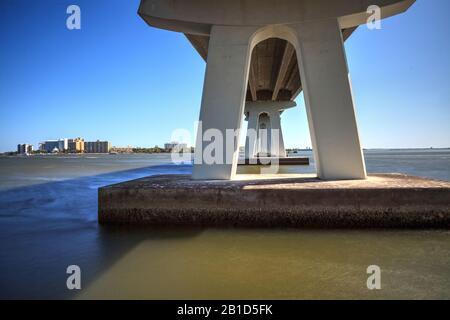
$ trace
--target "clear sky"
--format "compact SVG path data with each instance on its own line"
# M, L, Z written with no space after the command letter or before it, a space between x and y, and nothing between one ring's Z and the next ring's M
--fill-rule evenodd
M43 0L37 1L15 0L0 0L0 151L15 150L18 143L31 143L36 146L42 140L81 136L88 140L108 139L116 146L153 146L169 142L173 129L186 128L193 132L194 122L198 119L204 74L206 65L182 34L151 28L136 14L139 0ZM450 0L418 0L407 13L382 21L382 29L370 31L362 25L346 43L346 47L362 144L366 148L425 147L450 147L450 18ZM302 95L297 100L299 107L283 112L282 123L287 147L311 146ZM81 30L67 30L66 25L66 9L71 3L81 6Z

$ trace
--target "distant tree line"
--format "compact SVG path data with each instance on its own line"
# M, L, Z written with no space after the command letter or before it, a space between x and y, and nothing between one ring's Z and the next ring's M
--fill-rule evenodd
M152 148L132 148L132 152L135 153L162 153L167 152L166 149L156 146Z
M169 153L173 151L170 149L161 148L157 146L156 146L152 148L132 148L132 152L135 153ZM193 153L194 152L194 148L192 147L190 148L187 149L189 150L180 151L180 153L187 152Z

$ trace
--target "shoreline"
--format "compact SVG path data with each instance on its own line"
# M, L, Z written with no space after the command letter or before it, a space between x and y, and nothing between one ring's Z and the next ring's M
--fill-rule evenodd
M73 156L96 155L120 155L149 154L153 155L164 154L171 154L171 152L161 152L155 153L147 152L113 153L39 153L24 155L26 154L8 154L14 152L3 152L5 153L0 153L0 157L20 157L43 156L47 156L51 157L60 156ZM445 148L363 148L362 151L425 151L450 151L450 147ZM288 149L293 155L297 152L308 152L313 153L313 149Z

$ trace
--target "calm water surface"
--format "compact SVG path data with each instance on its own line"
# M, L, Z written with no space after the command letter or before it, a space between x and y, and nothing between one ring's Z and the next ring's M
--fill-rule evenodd
M0 158L0 298L254 298L450 298L450 231L344 230L295 230L291 229L265 230L256 229L134 228L100 227L97 223L97 187L154 174L191 173L191 165L171 165L169 155L84 155L86 156L8 157ZM450 150L396 150L390 151L366 151L366 163L369 172L399 172L450 181ZM82 272L82 291L74 292L66 290L66 267L72 264L80 265ZM366 287L366 267L374 263L382 268L382 291L369 291ZM314 172L314 162L311 166L295 169L300 172Z

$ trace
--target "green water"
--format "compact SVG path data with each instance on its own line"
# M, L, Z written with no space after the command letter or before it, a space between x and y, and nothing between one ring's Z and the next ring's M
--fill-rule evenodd
M210 230L185 231L176 230L156 231L152 236L144 237L83 291L78 298L195 299L377 299L383 298L396 299L450 298L450 231L318 231L296 230ZM367 266L376 264L381 268L381 290L368 290L366 283L368 277Z

